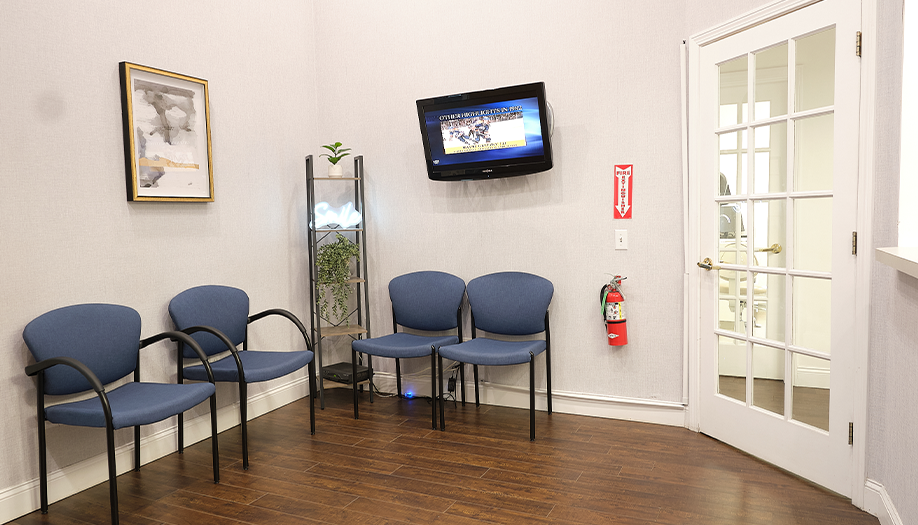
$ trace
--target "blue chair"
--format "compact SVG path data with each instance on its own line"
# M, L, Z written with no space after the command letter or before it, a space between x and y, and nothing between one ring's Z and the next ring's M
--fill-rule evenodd
M310 433L315 434L315 375L314 354L306 329L295 315L283 309L271 309L249 316L249 298L243 290L226 286L206 285L189 289L175 296L169 304L169 313L177 329L191 335L208 357L229 351L230 354L210 364L216 381L237 383L239 388L243 467L246 471L249 467L247 435L247 384L275 379L299 370L308 365L308 378L310 393ZM248 324L272 315L278 315L291 321L303 336L307 350L299 351L248 351ZM179 383L184 379L201 381L206 380L206 371L202 365L183 367L183 363L179 360L178 369ZM186 358L194 357L193 351L185 348L183 353ZM243 352L236 349L240 343L243 347ZM183 432L180 418L178 431Z
M522 272L500 272L479 277L469 282L467 288L472 325L472 340L455 345L440 347L438 351L438 367L442 376L442 358L473 365L475 385L475 402L479 407L478 365L498 366L530 363L530 440L535 440L535 356L545 352L547 383L547 412L552 413L549 315L548 309L553 293L553 283L542 277ZM544 339L530 340L502 340L490 337L478 337L478 329L499 336L523 336L544 333ZM445 429L442 386L440 384L440 418L441 430ZM465 389L464 380L460 386L464 394Z
M461 303L466 288L463 280L451 274L435 271L420 271L393 278L389 284L389 294L392 305L393 333L379 337L352 341L352 362L354 377L356 377L357 353L367 354L371 397L372 403L373 381L372 356L395 358L398 395L402 397L400 358L431 357L431 375L432 397L436 396L435 348L444 345L456 344L461 341ZM399 326L415 331L430 332L457 331L456 335L423 335L398 331ZM353 381L355 419L359 418L357 381ZM436 402L432 401L432 427L436 429Z
M43 314L26 325L22 336L37 363L25 367L26 375L37 376L37 401L41 512L47 514L48 502L45 421L60 424L93 427L105 427L106 431L112 523L118 524L118 504L115 456L114 430L127 427L134 427L134 471L140 469L140 425L151 424L181 413L210 398L214 482L219 482L219 463L214 379L201 349L190 336L180 332L166 332L140 340L141 319L136 311L128 307L109 304L82 304L60 308ZM205 380L210 382L189 385L140 382L139 349L165 339L183 342L190 350L191 355L202 360ZM92 389L97 397L45 407L45 395L69 395ZM134 380L108 391L104 386L132 374ZM179 453L183 452L183 444L179 441Z

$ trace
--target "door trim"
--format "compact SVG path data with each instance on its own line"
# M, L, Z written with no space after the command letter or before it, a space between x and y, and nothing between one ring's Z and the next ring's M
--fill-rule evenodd
M858 234L858 263L856 279L855 334L856 338L854 360L856 368L854 379L855 397L853 409L854 429L854 461L852 476L852 504L864 509L867 486L866 459L868 409L869 326L871 291L871 276L874 264L873 247L873 229L874 173L875 159L874 138L876 134L875 104L876 100L877 16L878 0L861 0L862 49L861 58L861 103L860 112L857 222Z
M868 371L870 276L872 271L873 171L875 156L873 141L875 135L877 0L861 0L861 22L863 38L860 75L861 87L859 114L859 147L857 220L859 253L855 281L856 314L854 360L854 400L853 412L854 434L851 495L853 505L863 509L866 486L866 462ZM690 37L687 43L688 86L686 90L687 98L683 111L687 115L688 173L683 186L687 191L684 216L687 225L684 250L686 257L686 315L684 321L687 350L688 402L685 426L697 432L700 428L699 400L700 396L700 335L699 296L700 274L694 263L699 260L699 201L700 181L695 174L700 172L700 156L693 149L691 137L699 133L697 120L692 116L700 114L700 97L693 94L698 92L700 77L697 71L702 47L816 3L822 0L782 0L754 10ZM852 35L852 54L854 50L854 35Z

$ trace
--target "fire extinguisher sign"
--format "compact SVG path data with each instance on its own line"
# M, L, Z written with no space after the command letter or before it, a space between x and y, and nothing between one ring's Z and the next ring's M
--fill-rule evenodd
M633 172L633 165L614 165L614 173L616 181L616 187L614 211L614 219L632 219L632 202L633 184L632 180Z

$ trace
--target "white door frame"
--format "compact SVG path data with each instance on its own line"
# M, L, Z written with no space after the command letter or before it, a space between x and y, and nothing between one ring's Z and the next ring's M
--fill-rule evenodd
M877 0L861 0L862 38L858 184L857 224L858 232L858 260L856 282L854 373L854 402L853 413L854 433L851 495L853 504L863 509L866 478L865 456L866 445L870 278L873 261L872 231L875 110ZM698 432L700 425L698 402L700 394L700 349L699 298L700 272L695 263L700 260L699 239L699 211L696 196L699 191L700 155L688 139L696 130L697 122L692 116L700 114L699 98L696 94L700 81L697 67L689 67L687 97L688 103L684 111L687 116L687 135L683 149L689 153L683 188L687 189L684 209L686 229L685 244L685 272L687 279L684 323L688 355L687 368L689 401L686 412L686 427ZM813 4L821 0L781 0L749 12L708 30L694 35L688 40L688 64L699 64L701 47ZM851 48L854 53L854 35L851 35Z

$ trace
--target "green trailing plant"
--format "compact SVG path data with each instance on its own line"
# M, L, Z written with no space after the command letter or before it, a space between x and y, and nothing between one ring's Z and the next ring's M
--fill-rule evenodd
M320 147L330 150L332 154L321 154L320 157L328 157L329 162L333 165L335 165L346 156L350 155L349 150L350 152L351 148L342 148L342 142L335 142L334 144L324 145Z
M347 313L351 288L347 281L350 277L350 261L352 257L360 260L359 246L338 233L334 242L327 243L318 248L316 262L318 283L322 291L317 298L320 314L324 319L330 319L332 313L339 321L343 319L349 325ZM334 300L330 306L327 296L329 290Z

